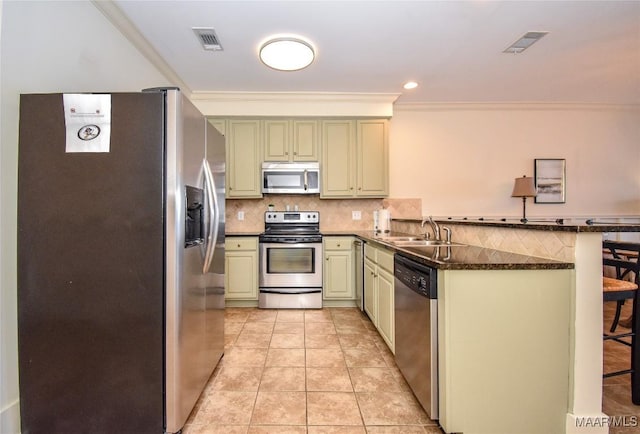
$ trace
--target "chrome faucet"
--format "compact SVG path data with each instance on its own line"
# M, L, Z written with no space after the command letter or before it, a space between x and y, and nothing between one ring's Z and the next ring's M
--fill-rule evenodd
M430 224L434 234L434 240L441 241L440 228L438 224L433 220L432 216L429 216L429 217L422 220L421 227L425 227L424 226L427 221ZM427 235L426 238L430 238Z

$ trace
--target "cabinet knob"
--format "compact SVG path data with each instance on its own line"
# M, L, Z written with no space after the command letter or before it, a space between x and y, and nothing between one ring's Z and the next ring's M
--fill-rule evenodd
M350 190L353 190L353 187L350 187Z
M362 187L360 187L357 189L361 191L362 189Z
M326 261L330 260L329 259L329 257L326 257Z
M297 153L298 152L294 151L294 155L297 155Z
M241 244L237 244L237 247L240 248L241 246Z
M285 155L289 155L288 151L285 151Z
M338 243L337 246L338 247L340 247L342 245Z

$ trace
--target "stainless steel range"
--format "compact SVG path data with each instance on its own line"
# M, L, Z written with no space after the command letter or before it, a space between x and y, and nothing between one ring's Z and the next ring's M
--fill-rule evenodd
M260 235L259 288L259 308L322 308L322 283L323 279L322 260L322 238L319 228L319 211L301 211L287 212L265 212L265 232Z

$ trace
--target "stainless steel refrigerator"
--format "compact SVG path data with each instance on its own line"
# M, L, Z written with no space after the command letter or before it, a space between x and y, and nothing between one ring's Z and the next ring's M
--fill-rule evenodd
M177 89L150 89L142 92L105 94L110 101L108 125L85 125L76 136L88 141L100 132L110 131L105 148L70 149L69 127L73 128L64 94L22 94L20 100L18 199L18 320L20 404L22 433L172 433L180 431L224 351L224 190L225 150L223 137Z

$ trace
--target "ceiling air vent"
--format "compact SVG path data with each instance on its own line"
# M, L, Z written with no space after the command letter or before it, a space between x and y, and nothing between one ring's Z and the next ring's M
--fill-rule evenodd
M548 33L543 31L538 31L534 32L528 32L502 52L506 53L510 53L519 54L532 45Z
M222 51L223 49L215 32L213 28L192 28L199 40L205 50L216 51Z

